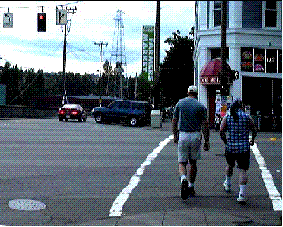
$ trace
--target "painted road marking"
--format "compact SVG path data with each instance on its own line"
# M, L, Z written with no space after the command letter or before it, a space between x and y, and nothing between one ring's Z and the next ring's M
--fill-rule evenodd
M260 152L258 149L256 142L251 148L254 154L258 164L261 171L261 174L267 190L269 194L269 197L272 201L274 211L282 211L282 201L281 196L276 187L274 184L274 182L269 170L267 169L265 161Z
M109 216L121 216L122 214L122 210L123 206L129 197L134 188L137 186L144 171L146 166L150 165L152 162L158 155L165 146L173 139L173 135L171 135L163 141L160 142L158 147L153 150L152 153L149 154L146 159L137 170L130 180L128 185L125 187L114 201L110 210Z

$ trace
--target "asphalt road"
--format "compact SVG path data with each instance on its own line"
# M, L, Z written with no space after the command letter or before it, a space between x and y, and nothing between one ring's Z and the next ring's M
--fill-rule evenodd
M11 200L24 198L35 199L48 204L48 210L52 215L53 222L63 223L67 222L86 221L90 216L94 219L107 218L113 202L117 196L128 183L135 172L144 161L149 153L158 146L160 142L171 133L167 131L157 133L148 127L140 128L133 128L126 126L114 124L97 124L90 118L85 122L72 121L59 123L57 119L50 119L40 120L32 119L4 120L0 121L0 128L1 136L0 141L1 151L0 155L1 197L4 203ZM62 217L62 209L68 211L72 208L80 205L87 208L91 205L95 205L90 213L79 219L82 212L81 208L75 209L70 213L66 212ZM92 201L87 206L84 202Z
M89 222L93 220L107 220L114 201L127 186L141 165L156 148L161 147L160 142L172 135L170 127L159 129L153 129L149 127L131 127L115 124L96 124L92 118L88 118L87 122L70 121L66 122L60 122L56 119L24 119L0 120L0 144L1 148L0 157L0 196L1 200L0 213L0 224L9 225L24 225L28 224L41 225L76 225ZM225 162L223 155L223 146L217 133L211 133L211 150L203 154L203 158L199 165L199 173L196 183L196 192L198 196L189 202L183 202L179 196L179 189L180 183L178 179L176 145L171 142L164 146L153 162L144 168L143 173L139 175L139 182L135 189L131 191L123 207L123 215L132 215L147 212L160 212L176 210L191 207L210 209L219 208L239 212L245 211L254 212L273 212L272 205L262 181L259 168L253 157L251 161L250 180L250 202L247 207L242 208L235 205L235 199L238 193L237 178L233 178L233 193L228 196L223 191L222 185ZM258 146L274 179L275 183L282 196L282 180L281 176L282 162L281 134L258 135ZM47 208L39 212L25 213L24 211L12 210L6 205L14 199L30 199L43 202ZM278 139L269 140L274 137Z

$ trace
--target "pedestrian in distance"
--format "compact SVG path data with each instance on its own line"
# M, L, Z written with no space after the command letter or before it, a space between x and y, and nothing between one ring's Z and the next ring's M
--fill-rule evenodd
M235 165L236 161L239 169L239 196L236 200L240 203L246 203L247 200L246 195L248 177L247 176L247 172L249 168L250 160L250 146L254 146L254 141L257 134L257 130L255 125L251 116L244 112L244 106L241 100L236 100L231 106L230 113L226 114L221 123L220 130L220 136L225 144L225 155L227 163L226 171L226 178L223 185L226 192L231 192L231 178L233 174L233 169ZM249 136L250 132L252 132L252 138L250 141ZM228 135L226 139L226 131Z
M202 134L203 134L204 138L204 150L208 151L210 147L209 140L209 132L207 116L207 110L204 105L200 103L197 99L198 92L196 86L190 86L188 89L188 97L179 100L175 108L172 121L172 129L174 137L174 143L178 144L178 152L179 172L181 180L181 198L184 200L191 196L195 195L194 185L197 173L197 160L200 159Z

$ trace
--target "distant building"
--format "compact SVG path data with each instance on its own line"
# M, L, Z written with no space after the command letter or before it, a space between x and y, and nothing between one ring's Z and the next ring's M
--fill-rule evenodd
M277 120L281 119L282 113L282 1L227 1L227 62L233 70L239 71L239 79L233 82L230 88L230 95L233 100L238 98L242 99L245 104L250 106L251 115L254 117L260 113L261 117L262 125L267 127L272 124L272 116L276 116ZM210 122L213 123L215 115L215 107L216 91L220 89L220 86L215 79L207 80L200 75L202 68L213 59L220 57L221 35L221 1L196 1L195 6L195 58L195 83L198 87L199 91L199 99L208 109Z
M153 79L154 65L154 26L148 25L144 25L142 29L142 72L144 72L148 73L149 79L150 80L152 81Z

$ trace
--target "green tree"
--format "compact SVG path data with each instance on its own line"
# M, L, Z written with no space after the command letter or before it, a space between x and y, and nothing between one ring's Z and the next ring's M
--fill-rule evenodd
M162 63L160 69L160 90L162 94L163 98L163 106L171 106L172 104L176 104L179 99L184 98L187 94L187 88L194 83L194 64L193 60L194 48L194 39L193 41L194 28L192 28L190 33L190 37L186 36L181 36L179 30L171 34L174 35L166 39L165 42L169 44L170 48L166 53L167 54Z
M6 62L3 70L3 74L1 80L2 83L6 85L6 100L7 104L18 104L19 100L17 98L19 94L20 90L20 71L17 66L17 65L11 68L11 64L8 62Z

